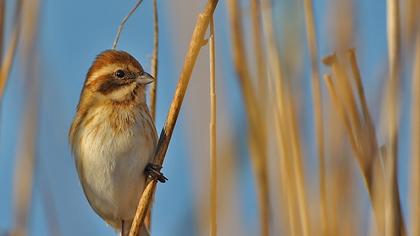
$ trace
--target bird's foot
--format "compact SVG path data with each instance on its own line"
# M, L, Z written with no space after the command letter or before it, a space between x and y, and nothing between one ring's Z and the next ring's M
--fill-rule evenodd
M162 183L164 183L168 180L160 171L162 167L162 166L155 164L150 163L146 166L145 171L145 173L147 177L151 178L158 181Z

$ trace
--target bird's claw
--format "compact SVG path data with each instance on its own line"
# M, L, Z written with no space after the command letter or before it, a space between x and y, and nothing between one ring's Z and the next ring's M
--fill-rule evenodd
M160 171L160 170L162 167L162 166L155 164L150 163L146 166L145 171L145 173L147 176L148 177L158 181L162 183L164 183L168 180Z

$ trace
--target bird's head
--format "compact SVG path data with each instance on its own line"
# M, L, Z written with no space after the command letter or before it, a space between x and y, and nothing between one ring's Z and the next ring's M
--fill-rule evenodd
M154 79L151 75L144 71L140 63L132 56L127 52L115 50L107 50L98 55L91 66L87 74L82 96L89 96L97 100L119 102L123 102L127 100L133 99L133 96L145 97L145 89L147 84L154 82Z

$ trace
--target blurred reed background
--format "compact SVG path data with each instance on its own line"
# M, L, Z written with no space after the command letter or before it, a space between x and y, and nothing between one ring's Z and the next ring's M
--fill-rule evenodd
M133 53L158 79L154 101L157 129L162 129L179 78L186 82L185 100L163 166L169 182L158 186L151 221L153 235L411 235L420 235L420 2L416 0L365 1L361 0L280 0L172 1L146 0L126 25L117 48ZM115 234L90 209L81 190L67 143L67 133L87 70L95 55L111 46L118 25L136 1L102 1L0 0L0 224L0 235L111 235ZM193 32L210 39L191 38L197 19L200 26ZM210 14L199 14L215 8L213 26ZM187 52L197 56L184 59Z

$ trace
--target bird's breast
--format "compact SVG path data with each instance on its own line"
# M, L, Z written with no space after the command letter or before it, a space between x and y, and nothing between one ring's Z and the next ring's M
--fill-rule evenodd
M150 160L153 154L156 144L156 130L148 114L142 114L142 112L134 112L130 110L117 110L97 109L86 115L84 129L78 131L79 148L76 148L76 161L80 179L89 202L98 214L107 221L112 224L120 219L129 219L134 215L139 196L143 190L145 180L143 172L146 165Z

